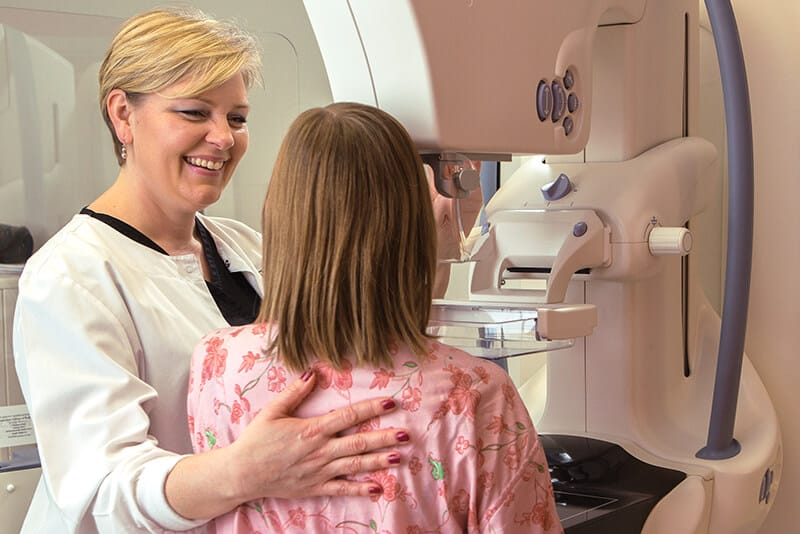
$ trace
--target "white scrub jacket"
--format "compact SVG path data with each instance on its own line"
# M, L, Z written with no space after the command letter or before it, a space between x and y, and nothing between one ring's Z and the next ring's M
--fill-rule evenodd
M21 277L14 323L13 346L18 377L31 415L42 464L42 476L22 530L23 534L62 533L117 533L204 530L200 522L186 520L174 512L166 501L163 489L166 476L177 461L192 450L187 427L186 400L190 356L198 340L209 331L227 326L204 281L201 266L193 255L167 256L136 242L99 220L83 214L77 215L29 260ZM198 216L215 240L218 251L231 272L241 271L261 296L261 237L258 232L234 220Z

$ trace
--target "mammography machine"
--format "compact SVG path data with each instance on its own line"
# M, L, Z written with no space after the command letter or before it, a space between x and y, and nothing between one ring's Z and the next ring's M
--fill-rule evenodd
M715 199L727 155L698 122L705 109L699 101L698 29L703 10L698 0L274 0L223 3L197 0L192 3L217 16L237 18L257 33L264 50L267 89L251 91L251 149L222 199L209 212L258 225L266 177L284 130L300 110L339 99L373 103L397 116L410 131L443 192L457 197L476 185L468 160L484 160L483 170L502 168L500 188L485 208L485 227L465 231L463 250L451 261L464 293L435 305L433 325L441 337L478 355L507 362L546 445L562 522L568 533L756 533L774 502L782 471L781 439L773 404L741 346L748 293L741 284L748 266L747 183L739 178L748 162L731 162L728 253L722 320L700 285L719 237L705 234L703 217ZM97 107L96 67L116 28L131 14L166 2L0 0L0 129L4 162L0 177L0 222L29 226L38 246L114 178L117 165ZM0 401L0 534L16 534L40 472L28 454L32 438L13 373L10 337L16 273L0 270L0 299L5 363ZM746 119L727 117L729 154L746 158ZM707 1L716 39L730 36L730 20L718 26L726 1ZM729 38L719 55L723 69L743 76ZM729 83L725 101L742 93ZM444 171L453 165L464 167L453 176Z
M433 319L444 339L483 357L500 358L543 351L548 354L539 388L522 388L547 450L563 526L570 532L721 533L756 532L770 508L780 478L782 458L777 416L760 379L742 352L747 305L752 212L752 166L746 81L730 3L707 2L720 60L731 148L728 262L723 323L697 287L691 221L707 204L711 179L721 163L714 144L696 135L699 21L698 2L626 0L546 1L406 1L387 5L366 0L305 0L336 100L356 100L381 106L404 122L438 177L440 192L456 197L465 194L470 181L444 175L444 165L473 160L503 161L511 154L546 154L525 163L501 187L486 207L487 228L475 230L465 243L461 258L471 261L467 302L439 302ZM504 73L502 78L475 77L477 68ZM491 26L504 28L502 32L482 32Z

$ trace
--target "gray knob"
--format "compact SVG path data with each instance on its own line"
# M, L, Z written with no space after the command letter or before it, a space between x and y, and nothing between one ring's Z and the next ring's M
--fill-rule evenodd
M479 172L471 168L462 168L462 169L453 174L453 179L458 189L467 193L476 189L480 186L480 176Z
M571 192L573 188L568 176L562 173L553 181L541 187L543 198L548 201L555 201L562 198Z

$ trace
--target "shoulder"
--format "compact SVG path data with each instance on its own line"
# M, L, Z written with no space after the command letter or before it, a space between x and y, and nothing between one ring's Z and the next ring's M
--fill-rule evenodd
M117 255L130 247L130 240L105 224L86 215L74 215L71 220L42 245L27 261L20 280L22 286L31 276L40 279L51 277L55 278L64 276L72 278L89 275L106 264L113 255Z
M484 390L493 390L511 384L511 380L507 372L491 360L483 359L473 356L458 348L433 341L429 347L429 357L445 369L458 370L472 374L477 380L474 386Z
M449 385L448 402L442 406L454 413L463 413L468 416L459 424L469 424L477 435L486 441L499 434L507 434L514 437L529 436L535 438L536 434L529 413L512 380L506 371L492 361L474 357L457 348L441 344L433 344L431 354L438 360L441 367L449 376Z
M204 353L210 350L215 351L223 349L227 350L233 346L246 346L251 347L255 344L259 346L264 343L267 338L266 334L270 331L269 326L263 323L256 323L240 326L234 326L212 330L203 336L196 345L195 354Z

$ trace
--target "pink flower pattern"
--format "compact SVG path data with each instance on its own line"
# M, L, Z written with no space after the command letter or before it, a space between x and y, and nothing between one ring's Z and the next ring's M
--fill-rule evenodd
M405 345L392 346L394 368L355 368L348 359L339 371L324 361L313 362L318 387L296 413L299 418L319 415L361 399L388 396L396 399L400 409L359 425L358 432L390 427L407 429L413 441L397 449L403 459L400 466L354 478L378 483L384 492L371 498L321 497L291 500L262 499L244 504L213 522L217 533L313 532L407 534L466 532L528 532L536 534L563 533L556 511L544 451L528 414L507 374L491 362L479 360L451 347L431 341L427 356L417 359ZM203 339L193 354L188 400L189 424L196 452L228 446L265 404L297 377L272 354L264 354L272 332L267 324L218 330ZM237 363L225 365L229 357Z

